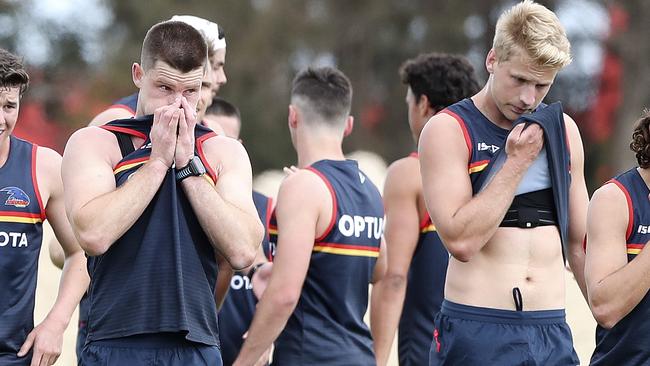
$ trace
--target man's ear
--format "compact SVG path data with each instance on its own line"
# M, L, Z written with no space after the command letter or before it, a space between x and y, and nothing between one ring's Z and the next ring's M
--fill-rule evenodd
M488 53L486 57L485 66L486 64L486 69L491 75L494 71L494 66L497 61L495 50L492 47Z
M137 88L141 88L142 84L142 80L144 76L145 73L141 65L137 63L133 63L132 68L132 79L134 83Z
M294 129L297 127L298 121L298 116L299 112L296 107L290 104L288 110L289 108L288 119L288 124L289 128Z
M348 116L346 120L346 123L344 133L344 137L346 137L351 134L352 131L354 126L354 117L352 116Z
M428 98L425 94L422 94L419 100L416 105L421 118L427 118L427 116L433 115L433 108L431 108Z

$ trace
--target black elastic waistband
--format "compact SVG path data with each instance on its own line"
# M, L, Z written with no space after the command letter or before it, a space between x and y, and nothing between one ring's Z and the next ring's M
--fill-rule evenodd
M479 307L455 303L444 299L441 308L441 313L448 316L462 319L493 323L506 324L532 325L539 324L556 324L565 322L565 309L527 311L519 311L489 308Z
M539 226L546 226L557 225L556 215L551 211L533 208L520 208L518 209L512 209L508 210L499 226L502 227L509 227L532 228Z
M183 333L166 332L164 333L138 334L124 337L98 340L90 342L94 345L98 345L108 347L131 348L172 348L193 346L195 343L186 339Z

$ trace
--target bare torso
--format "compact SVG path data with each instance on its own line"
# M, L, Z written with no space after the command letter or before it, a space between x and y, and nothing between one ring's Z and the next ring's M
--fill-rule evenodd
M445 289L445 298L452 302L482 307L514 310L513 288L517 287L521 291L523 302L523 311L561 309L565 308L565 274L559 232L556 226L543 226L531 229L511 228L500 228L484 247L466 263L450 258Z

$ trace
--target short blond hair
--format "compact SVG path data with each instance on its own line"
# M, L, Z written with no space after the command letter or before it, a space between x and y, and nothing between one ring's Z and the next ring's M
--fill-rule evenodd
M493 45L498 61L507 61L516 50L524 50L537 66L547 68L560 69L571 63L570 44L563 27L554 13L545 7L530 0L524 0L504 12L497 21Z

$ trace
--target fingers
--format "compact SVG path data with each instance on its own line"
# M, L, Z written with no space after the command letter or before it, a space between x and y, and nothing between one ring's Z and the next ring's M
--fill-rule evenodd
M35 339L35 334L32 330L28 335L25 341L19 350L17 354L18 357L24 357L29 351L32 347Z
M197 122L196 120L197 116L196 109L191 107L189 103L185 97L181 97L181 106L185 113L185 119L187 122L189 127L192 128Z
M298 168L292 165L289 167L285 167L283 168L283 172L288 176L289 176L295 173L299 170Z

